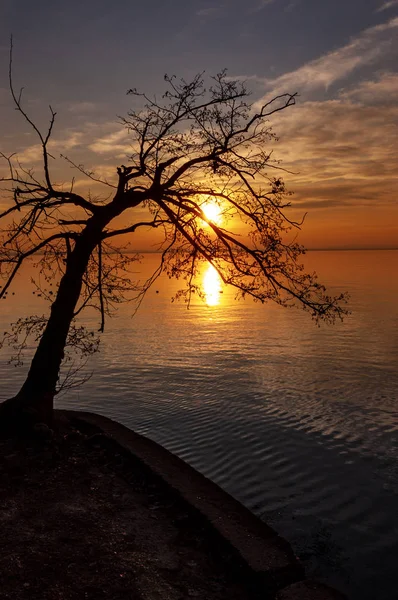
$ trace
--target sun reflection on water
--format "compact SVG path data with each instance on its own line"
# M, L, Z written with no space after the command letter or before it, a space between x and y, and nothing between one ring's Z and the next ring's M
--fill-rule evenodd
M221 279L217 271L212 264L208 264L208 265L203 275L203 279L202 281L205 298L205 300L208 306L217 306L220 302L220 295L222 291L221 286Z

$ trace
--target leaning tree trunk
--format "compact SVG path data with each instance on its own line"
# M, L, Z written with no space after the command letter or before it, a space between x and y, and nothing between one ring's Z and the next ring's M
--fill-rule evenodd
M35 353L25 382L17 395L0 405L0 426L23 428L28 427L35 423L40 422L50 425L53 417L53 404L60 367L64 356L64 350L69 329L82 288L82 280L88 264L91 253L99 242L101 233L108 219L92 217L76 242L75 246L67 261L65 273L61 279L56 298L51 307L50 317Z

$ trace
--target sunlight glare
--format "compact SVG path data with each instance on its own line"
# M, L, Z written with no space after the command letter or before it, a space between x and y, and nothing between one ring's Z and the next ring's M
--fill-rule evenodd
M217 271L213 265L209 264L203 276L203 288L205 296L205 300L208 306L215 306L220 303L221 283L221 279Z
M221 208L217 203L213 202L206 202L200 206L206 218L211 221L216 225L220 223L222 219Z

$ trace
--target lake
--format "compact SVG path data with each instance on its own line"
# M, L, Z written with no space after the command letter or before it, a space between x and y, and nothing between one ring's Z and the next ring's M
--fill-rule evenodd
M304 258L308 269L315 269L332 292L348 291L351 295L349 307L352 313L343 323L318 328L304 312L245 301L235 302L233 292L221 286L214 271L203 269L207 303L196 300L187 311L184 304L169 301L179 285L165 278L158 279L133 320L131 306L125 304L107 325L99 354L92 358L88 367L95 374L83 387L57 398L57 407L98 411L163 444L234 496L288 539L310 574L348 593L353 600L393 600L398 590L398 460L398 251L313 251ZM31 311L41 314L44 310L29 284L29 271L16 282L16 294L1 303L0 324L3 330L10 321ZM7 364L7 350L0 352L1 399L14 394L26 371L26 366L17 369ZM135 270L147 273L159 258L148 254ZM98 328L92 314L87 319Z

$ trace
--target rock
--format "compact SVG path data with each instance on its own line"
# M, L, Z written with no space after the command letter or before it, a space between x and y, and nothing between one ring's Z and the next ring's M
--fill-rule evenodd
M347 600L346 596L334 589L333 589L326 585L313 580L304 580L290 585L279 591L276 596L276 600Z
M52 439L54 435L54 431L44 423L36 423L33 428L34 435L40 439L44 440L48 440Z

